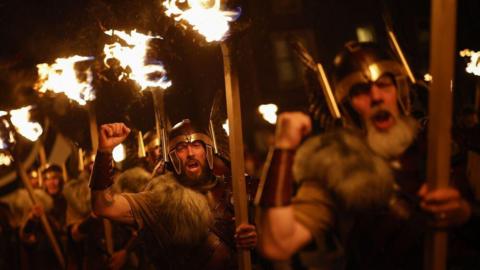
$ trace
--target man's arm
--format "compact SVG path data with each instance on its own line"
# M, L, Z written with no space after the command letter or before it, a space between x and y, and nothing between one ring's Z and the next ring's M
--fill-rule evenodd
M295 219L294 213L294 209L290 204L292 189L292 177L291 173L294 154L304 135L310 132L311 126L310 120L306 115L299 113L283 113L279 118L275 138L275 147L263 192L260 202L260 209L257 218L257 225L259 232L259 249L267 258L278 260L286 260L312 240L312 233L304 226Z
M111 220L128 224L133 225L135 222L130 206L127 200L122 196L117 194L113 194L110 187L105 190L92 191L92 208L95 215L103 217Z
M312 240L312 233L300 223L295 220L292 206L288 206L286 207L277 207L262 209L259 219L260 223L258 226L259 232L259 241L258 246L263 255L274 260L286 260Z
M112 151L115 146L119 144L128 136L130 129L122 123L108 124L102 125L100 129L99 140L99 149L95 161L89 185L92 192L91 196L92 210L95 215L110 219L116 221L129 224L134 224L135 222L129 203L123 196L113 193L111 189L113 182L113 166Z

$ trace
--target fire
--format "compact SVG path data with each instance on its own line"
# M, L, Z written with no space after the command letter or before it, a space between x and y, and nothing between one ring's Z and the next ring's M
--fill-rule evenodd
M43 93L50 91L57 93L64 93L71 99L76 101L81 105L85 105L87 101L92 101L95 97L91 84L92 80L92 74L90 69L87 70L84 75L85 79L81 80L77 77L77 73L74 67L76 63L93 59L93 57L88 57L76 55L68 58L60 58L56 59L55 63L51 65L45 63L37 65L38 73L39 78L34 88Z
M265 120L271 124L275 124L277 120L277 115L278 107L274 104L265 104L259 106L258 110L262 115Z
M0 150L4 150L8 149L8 145L13 143L14 141L15 143L14 137L12 133L9 129L10 128L10 124L8 120L4 118L2 118L0 123L1 127L0 134ZM7 112L1 111L0 112L0 117L2 117L8 114Z
M27 106L22 108L13 110L10 111L11 119L12 124L14 125L18 133L19 133L24 137L31 141L36 141L39 137L42 134L43 130L40 124L36 122L30 122L30 112L31 106Z
M471 50L465 49L460 52L460 56L463 57L470 57L470 61L467 65L466 70L467 72L473 74L477 76L480 76L480 52L476 52Z
M9 111L8 113L4 111L0 111L0 117L10 114L10 119L13 125L19 134L31 141L36 141L41 134L42 134L43 130L40 124L36 122L30 122L30 112L31 106L28 106ZM2 140L7 139L9 143L14 142L14 137L10 131L9 134L1 134L6 137L0 138L0 148L5 149L8 145ZM2 119L1 123L8 131L10 124L6 119Z
M149 87L159 87L163 89L166 89L172 85L172 82L167 78L165 69L160 61L149 64L148 65L147 54L149 47L149 42L153 39L162 38L158 36L151 36L139 33L134 30L129 34L123 31L108 30L104 33L111 36L115 36L124 41L129 46L123 46L119 43L109 44L105 45L104 50L105 57L104 61L107 66L109 66L107 62L110 59L117 59L122 67L125 69L129 68L131 72L120 75L119 79L128 78L137 82L143 90Z
M222 11L220 0L165 0L162 5L166 8L165 14L170 17L172 17L177 21L185 21L192 26L194 30L204 36L207 42L220 41L226 37L229 29L229 22L236 20L240 14L240 12L234 11ZM183 10L177 6L177 3L183 4L187 2L189 9Z
M13 161L11 156L7 154L3 153L0 153L0 166L10 166L12 162ZM1 138L0 140L1 142Z

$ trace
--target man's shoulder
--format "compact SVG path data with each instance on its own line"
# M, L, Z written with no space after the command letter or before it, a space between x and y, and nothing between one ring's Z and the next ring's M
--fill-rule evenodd
M177 176L174 173L170 172L166 172L166 173L159 175L152 179L146 187L145 190L146 191L164 190L166 188L174 188L172 187L178 188L182 187L178 182Z
M393 174L388 163L382 158L371 151L361 133L345 129L339 129L310 138L299 148L296 154L293 169L294 178L303 185L312 181L316 183L315 187L324 188L346 208L352 210L368 209L379 205L384 206L394 191L394 181Z
M341 166L350 161L354 162L359 160L351 160L352 157L371 156L373 153L366 144L364 136L357 132L347 129L336 129L334 130L311 137L304 142L296 152L293 170L294 175L296 180L300 181L307 178L313 178L317 177L324 178L317 173L325 171L333 166Z

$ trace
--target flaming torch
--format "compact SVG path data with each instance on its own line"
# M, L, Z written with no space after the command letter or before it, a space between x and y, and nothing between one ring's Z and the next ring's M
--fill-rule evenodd
M168 17L172 17L179 22L185 22L192 26L194 30L204 36L207 42L217 41L221 41L226 38L229 30L229 23L237 19L240 13L236 11L225 11L221 10L221 1L219 0L210 1L200 0L179 0L166 0L162 5L166 8L165 13ZM177 6L178 3L185 3L186 1L188 5L188 8L184 10Z
M30 199L33 205L37 204L36 198L33 194L33 189L26 173L24 166L19 158L18 148L14 146L20 135L31 141L36 141L42 133L43 130L40 124L35 122L30 122L30 112L31 106L27 106L19 109L9 111L9 112L0 111L0 128L1 130L0 147L2 151L9 152L7 155L3 154L4 158L0 158L5 160L5 155L14 165L18 175L22 181L28 193ZM41 223L49 241L59 262L60 265L64 270L65 266L65 262L60 248L54 235L45 213L43 213L40 218Z
M148 88L152 93L157 135L161 142L162 154L164 162L168 161L167 146L167 138L166 129L167 121L165 116L164 103L164 90L170 87L173 83L166 77L166 71L160 61L152 61L147 58L148 49L150 48L149 43L154 39L161 39L161 37L142 34L134 30L129 34L123 31L109 30L104 33L116 37L128 45L124 46L118 42L105 45L104 50L105 57L104 62L108 66L108 59L117 59L120 65L124 70L118 79L130 79L136 82L140 87L140 92Z
M77 102L81 105L85 105L89 101L93 100L95 97L91 84L92 80L92 75L89 68L86 72L86 79L82 81L77 77L77 73L74 67L76 63L89 60L93 60L93 57L86 57L77 55L67 58L57 58L54 63L50 65L45 63L37 65L39 79L34 87L37 90L42 93L49 91L56 93L64 93L69 98Z
M50 91L54 93L64 93L69 99L74 101L81 105L86 105L89 116L90 134L91 140L92 152L95 153L98 147L98 127L94 107L91 102L95 99L93 88L91 85L93 78L90 68L82 74L84 79L80 79L74 65L80 62L88 61L94 59L93 57L77 56L56 59L55 63L50 65L45 63L37 65L39 78L34 88L43 93ZM104 225L107 250L113 253L113 241L111 235L111 224L104 219ZM79 149L79 159L82 158L83 149Z
M38 91L41 93L51 92L56 93L64 93L69 99L74 101L83 106L87 104L87 109L89 114L90 130L92 149L95 151L97 147L98 139L98 133L95 113L93 107L89 102L95 100L95 94L91 84L93 79L92 73L90 69L87 69L82 75L83 80L79 78L75 65L81 62L94 60L93 57L76 55L66 58L57 58L53 64L42 63L37 65L38 73L38 80L34 87ZM40 153L44 152L42 145L40 148Z
M8 112L2 111L0 111L0 117L1 121L0 123L0 127L2 127L0 130L0 166L10 166L13 160L13 158L8 151L8 147L9 145L14 143L13 133L9 130L9 121L7 121L4 117L8 115Z
M160 38L162 37L146 35L133 30L129 34L123 31L109 30L104 33L112 37L114 36L128 46L124 46L118 42L104 46L104 53L105 55L104 62L107 67L110 67L108 60L113 59L117 59L124 71L118 77L119 80L130 79L136 82L140 87L140 91L147 89L151 90L152 94L157 134L161 141L162 146L163 162L168 160L167 150L166 119L165 120L163 91L172 85L172 82L168 80L165 69L160 61L148 61L147 54L151 40ZM113 243L111 235L111 223L104 219L104 229L105 229L107 249L111 255L113 251ZM139 149L143 143L140 132L139 137ZM163 89L159 91L155 91L155 89Z
M184 25L190 25L196 31L206 38L206 42L221 41L220 44L223 56L228 120L229 126L229 141L231 157L232 186L235 204L235 220L237 226L241 224L248 223L247 198L246 194L243 142L239 87L238 82L238 77L235 67L232 63L230 51L232 44L227 44L226 39L229 28L229 23L235 20L239 17L240 13L236 11L229 11L221 10L221 4L220 0L209 1L201 0L181 0L179 1L172 0L163 2L166 15L173 18L177 21ZM251 261L249 252L244 250L239 253L239 269L251 269ZM182 3L182 7L177 6Z

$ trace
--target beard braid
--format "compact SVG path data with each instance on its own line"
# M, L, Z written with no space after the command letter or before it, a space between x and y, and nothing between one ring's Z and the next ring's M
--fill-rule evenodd
M371 123L367 123L367 140L368 144L373 151L379 155L387 159L392 159L399 156L401 154L411 145L416 136L418 128L416 121L412 117L406 116L401 116L399 117L391 116L396 118L396 124L392 128L387 131L381 132L376 129Z

